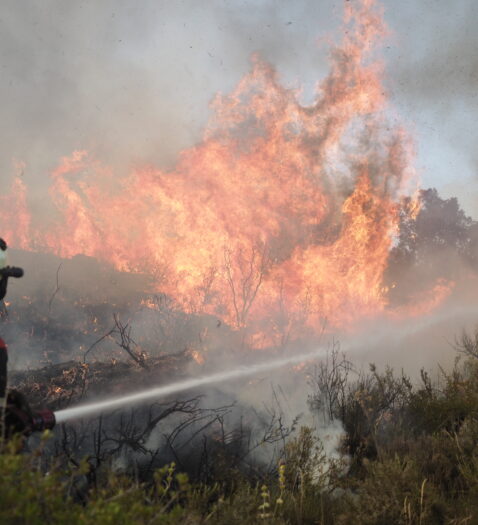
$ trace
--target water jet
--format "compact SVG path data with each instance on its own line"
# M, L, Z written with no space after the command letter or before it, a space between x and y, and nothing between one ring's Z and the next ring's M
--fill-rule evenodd
M71 420L109 411L131 405L139 404L145 401L162 398L199 387L252 376L262 372L271 371L286 366L314 360L324 355L325 349L320 350L265 362L261 362L248 366L240 366L232 369L198 377L183 380L142 391L100 401L85 404L55 412L56 423L61 423Z

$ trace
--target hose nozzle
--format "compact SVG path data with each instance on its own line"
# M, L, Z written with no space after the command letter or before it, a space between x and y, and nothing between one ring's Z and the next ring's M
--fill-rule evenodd
M56 422L55 415L53 411L47 409L43 409L32 413L31 424L31 431L38 431L51 430L55 426Z

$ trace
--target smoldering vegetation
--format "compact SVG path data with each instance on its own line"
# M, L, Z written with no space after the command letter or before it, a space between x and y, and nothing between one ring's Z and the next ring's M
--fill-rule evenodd
M273 417L261 428L261 433L253 432L250 419L244 414L243 424L228 432L225 425L231 410L227 404L212 410L200 407L198 397L158 404L114 416L105 416L95 421L61 428L61 435L49 441L44 437L28 443L34 454L15 454L15 442L0 454L3 487L13 484L22 491L2 491L3 503L0 514L7 521L26 512L34 513L36 521L62 522L67 498L69 523L95 523L99 517L112 520L119 512L124 523L175 523L179 519L194 523L349 523L370 524L393 523L423 523L427 524L472 522L477 512L478 468L477 459L478 334L462 336L456 347L458 359L451 371L442 371L435 381L424 369L420 374L420 381L414 384L406 374L370 367L369 372L357 371L337 347L331 347L327 358L314 368L307 368L309 388L308 408L330 424L335 421L342 430L341 439L334 442L334 455L327 448L327 436L318 434L309 426L299 424L295 433ZM253 456L258 448L280 443L280 453L268 462ZM198 440L198 428L210 431ZM155 427L163 428L158 434L152 431ZM80 461L78 453L87 454Z

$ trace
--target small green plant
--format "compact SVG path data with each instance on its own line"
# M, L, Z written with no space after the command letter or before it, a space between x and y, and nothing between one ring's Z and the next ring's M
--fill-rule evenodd
M271 516L270 509L270 494L268 489L266 485L262 485L261 488L261 493L260 493L262 501L259 507L259 518L263 520L268 518Z

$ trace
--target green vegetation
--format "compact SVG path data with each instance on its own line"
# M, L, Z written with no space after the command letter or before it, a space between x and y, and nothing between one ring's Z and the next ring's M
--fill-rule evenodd
M65 523L73 524L159 524L182 523L240 524L265 523L278 524L297 523L386 525L395 524L478 524L478 333L473 337L463 336L454 368L449 373L441 369L438 380L432 381L426 372L422 371L420 384L415 387L407 376L394 374L390 369L380 373L373 365L369 373L353 376L350 364L335 351L331 359L320 367L312 381L315 390L310 399L311 408L325 410L330 419L340 419L345 431L342 443L342 459L327 459L322 443L310 428L303 427L285 445L280 463L272 474L259 474L253 479L227 463L227 458L217 456L221 466L220 482L201 483L190 480L171 463L156 471L151 479L139 481L135 473L117 474L107 461L100 466L92 478L88 461L67 465L48 458L45 451L48 440L47 434L33 452L22 452L19 440L4 445L0 458L0 523L23 524Z

